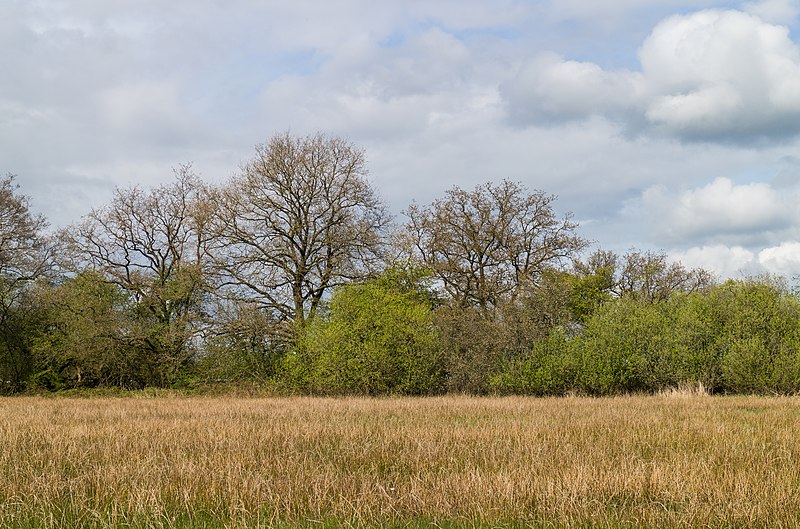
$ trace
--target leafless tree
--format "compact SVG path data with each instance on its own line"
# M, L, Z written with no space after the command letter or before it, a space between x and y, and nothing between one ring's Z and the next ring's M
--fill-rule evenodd
M47 274L51 270L54 250L53 241L43 234L47 224L43 216L31 214L28 197L19 194L14 175L8 175L0 180L0 394L19 389L31 366L29 333L30 315L35 312L34 304L29 303L30 285Z
M48 226L43 216L31 214L28 197L18 194L14 175L8 175L0 180L0 309L5 313L16 304L23 292L22 286L40 277L48 271L52 265L53 247L42 232Z
M407 227L420 258L436 275L455 302L462 306L477 306L486 316L506 298L513 298L519 286L537 282L543 271L573 257L586 243L576 233L577 226L569 216L559 219L551 206L555 197L540 191L528 192L522 185L504 180L500 185L485 184L468 191L455 187L447 192L445 198L434 201L430 206L411 205L406 213L409 219Z
M704 269L688 269L678 262L670 261L665 253L653 252L643 252L632 250L621 258L618 270L615 292L618 296L631 295L636 296L648 301L653 301L667 298L672 294L678 292L689 293L708 288L713 285L713 276Z
M176 169L174 181L151 190L144 190L138 187L116 190L110 205L92 211L81 223L65 230L63 235L72 251L68 254L71 260L70 266L74 271L89 269L98 273L108 282L117 285L132 297L139 317L144 323L140 335L129 338L140 340L151 351L167 374L187 361L190 354L189 344L201 321L199 314L204 288L206 257L206 225L209 212L202 199L204 186L187 165Z
M280 318L302 326L316 314L324 295L330 288L366 274L377 262L383 241L383 231L388 221L386 210L367 178L364 151L343 140L320 134L297 138L285 132L256 147L254 158L242 166L240 174L216 194L214 257L225 286L234 297L254 301Z
M599 250L590 255L585 262L576 263L576 271L583 276L594 275L601 275L607 278L604 282L609 292L617 297L632 296L647 301L663 300L675 293L689 293L710 288L715 283L712 274L702 268L688 269L679 262L671 261L665 253L632 249L622 256L609 251Z

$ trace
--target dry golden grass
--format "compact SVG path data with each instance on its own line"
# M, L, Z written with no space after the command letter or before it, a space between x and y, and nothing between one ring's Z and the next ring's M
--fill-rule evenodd
M193 398L118 399L0 398L0 527L255 527L324 525L618 527L800 527L800 402L792 398L710 397L677 394L652 397L533 399L524 398L336 399L293 398L277 399Z

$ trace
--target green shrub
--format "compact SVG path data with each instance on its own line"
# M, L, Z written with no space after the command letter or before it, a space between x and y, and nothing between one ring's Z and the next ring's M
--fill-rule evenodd
M576 373L575 357L571 349L573 342L566 335L562 329L553 329L547 338L536 342L526 354L506 359L497 373L491 376L489 386L493 392L504 394L547 395L562 395L574 388L574 380Z
M370 395L397 394L417 395L439 392L442 386L442 371L439 339L432 322L430 305L416 292L404 290L389 282L375 281L349 285L336 290L332 298L327 316L316 320L309 326L303 340L300 356L309 364L309 386L314 392L338 394L366 394ZM302 370L291 360L285 368L296 379Z
M675 353L671 323L671 305L666 301L648 301L627 297L606 303L589 318L576 346L576 353L579 357L580 372L577 381L579 389L594 394L608 394L624 392L653 391L675 385L679 382L675 368Z
M676 294L665 300L650 301L625 297L606 303L588 319L574 350L580 359L580 372L577 378L579 389L598 394L639 391L657 391L671 387L701 385L713 392L746 393L792 393L800 390L800 303L778 283L767 278L741 281L730 281L707 290L690 294Z
M721 333L718 337L717 347L721 352L721 368L725 391L739 393L792 393L800 390L800 363L798 358L800 339L800 304L781 284L768 280L729 282L719 287L715 293L721 310L725 310Z

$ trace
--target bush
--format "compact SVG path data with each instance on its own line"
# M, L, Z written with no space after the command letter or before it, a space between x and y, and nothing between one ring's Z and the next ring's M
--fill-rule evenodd
M800 391L800 303L778 283L768 279L729 281L706 291L689 294L676 294L665 300L648 301L630 297L624 297L605 304L588 319L574 351L580 358L579 388L589 392L600 394L637 391L659 391L670 387L701 385L713 392L750 393L790 393Z
M439 339L432 322L430 305L415 291L406 291L394 283L375 280L366 283L349 285L336 290L331 300L328 315L313 322L305 334L300 353L309 365L308 377L310 390L318 393L383 395L388 394L420 395L439 392L442 387L442 371ZM291 375L298 383L303 372L296 359L284 365L285 375Z
M147 385L154 369L146 354L131 344L132 325L129 315L130 301L121 289L104 281L97 274L87 272L68 279L63 284L40 291L40 301L46 309L44 331L39 333L33 341L32 351L36 359L39 374L30 381L30 386L62 388L94 387L108 385L130 388L139 388Z
M441 337L446 391L453 393L484 394L490 391L490 379L500 364L503 352L502 335L502 326L484 317L477 308L464 308L446 305L438 308L434 314L435 327Z
M717 339L717 347L720 351L723 388L727 392L746 393L790 393L800 391L800 348L800 304L780 283L766 279L757 281L729 282L716 288L715 301L723 312L722 331Z
M233 382L263 383L272 379L277 373L287 351L291 349L293 337L291 324L281 320L264 308L251 303L220 303L216 308L215 316L217 320L214 335L207 338L201 353L195 360L192 367L193 374L205 383Z
M590 317L575 349L580 367L577 383L580 389L595 394L608 394L624 392L653 391L676 385L679 381L675 368L675 351L672 341L671 312L672 306L666 301L652 302L626 297L606 303Z
M504 361L498 373L491 377L489 387L494 392L504 394L521 394L542 396L547 395L562 395L574 388L576 367L571 349L574 342L560 329L553 329L547 338L534 343L531 349L525 354L515 358L509 358Z

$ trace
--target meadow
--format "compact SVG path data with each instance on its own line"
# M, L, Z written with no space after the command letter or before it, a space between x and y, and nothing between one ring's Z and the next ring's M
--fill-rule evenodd
M326 527L800 527L800 400L786 397L715 397L677 393L606 398L491 398L461 397L366 399L189 397L109 398L19 397L0 399L0 527L39 528L84 527L169 528Z

